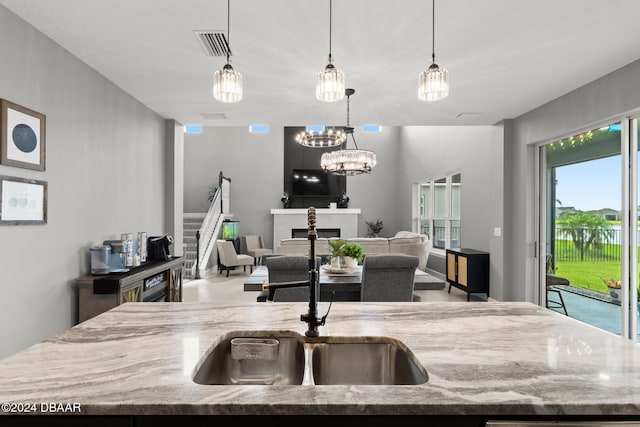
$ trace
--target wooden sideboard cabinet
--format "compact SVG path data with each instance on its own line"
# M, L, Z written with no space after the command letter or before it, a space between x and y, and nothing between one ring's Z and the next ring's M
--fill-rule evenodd
M123 273L113 273L105 275L84 275L77 280L78 288L78 313L79 323L121 304L128 302L182 302L182 287L183 277L182 273L184 261L182 257L174 257L167 261L149 261L140 266L131 268L129 272Z
M474 293L485 293L489 298L489 253L472 249L464 248L460 249L446 249L446 279L449 284L449 294L451 290L451 286L453 286L467 292L467 300L470 301L470 295Z

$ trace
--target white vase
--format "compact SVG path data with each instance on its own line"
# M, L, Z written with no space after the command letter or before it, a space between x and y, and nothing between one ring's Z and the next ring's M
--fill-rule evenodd
M357 259L347 256L348 257L343 257L345 266L347 268L356 268L358 263Z
M331 256L331 268L336 269L355 268L357 265L357 259L347 256Z
M341 261L341 257L337 256L332 256L330 260L330 265L332 269L339 269L340 267Z

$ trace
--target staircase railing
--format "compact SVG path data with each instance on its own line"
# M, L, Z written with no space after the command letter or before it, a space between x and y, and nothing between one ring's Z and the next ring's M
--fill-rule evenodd
M192 267L192 277L200 278L200 272L207 267L208 262L214 249L216 240L220 233L226 214L230 213L229 206L230 178L224 177L222 171L219 173L219 184L214 193L209 209L197 234L199 235L196 261Z

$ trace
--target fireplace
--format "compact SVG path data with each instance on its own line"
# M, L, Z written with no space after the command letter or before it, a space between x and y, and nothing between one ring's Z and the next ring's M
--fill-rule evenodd
M340 237L341 235L340 228L317 228L316 230L318 238L323 238ZM304 228L291 228L291 238L304 238L308 237L308 229Z
M318 237L326 238L333 237L339 237L344 239L358 237L358 217L361 213L360 209L338 208L316 208L316 215L317 217L316 228L318 232ZM308 209L271 209L274 221L273 236L273 243L274 247L278 246L279 242L284 239L295 237L308 238Z

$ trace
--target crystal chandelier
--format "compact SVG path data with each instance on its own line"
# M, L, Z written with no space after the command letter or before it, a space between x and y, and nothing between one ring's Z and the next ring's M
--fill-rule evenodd
M346 140L346 133L341 129L336 129L330 128L318 132L308 131L304 131L298 134L295 139L297 143L306 147L319 148L324 148L342 145Z
M233 69L230 63L230 57L231 53L229 32L230 0L228 0L228 14L227 31L226 50L226 58L227 62L222 69L215 72L213 82L213 95L216 100L227 103L233 103L241 101L243 96L243 82L242 75Z
M350 96L355 93L355 89L346 89L345 93L347 97L347 125L344 129L346 139L350 134L356 149L346 149L347 140L345 140L345 148L340 150L323 153L321 157L321 166L325 171L336 175L351 176L371 172L372 168L376 166L376 155L373 151L359 149L355 140L354 133L354 128L350 126L349 116Z
M325 67L324 70L317 74L316 93L316 97L319 101L328 102L333 102L341 100L344 98L345 90L345 82L344 73L335 67L332 62L331 43L331 28L332 6L332 0L330 0L330 14L329 37L329 50L328 63Z
M432 0L433 17L432 30L432 63L430 67L419 75L419 79L418 98L422 101L436 101L441 100L447 97L449 93L449 87L448 70L441 68L435 63L435 0Z

